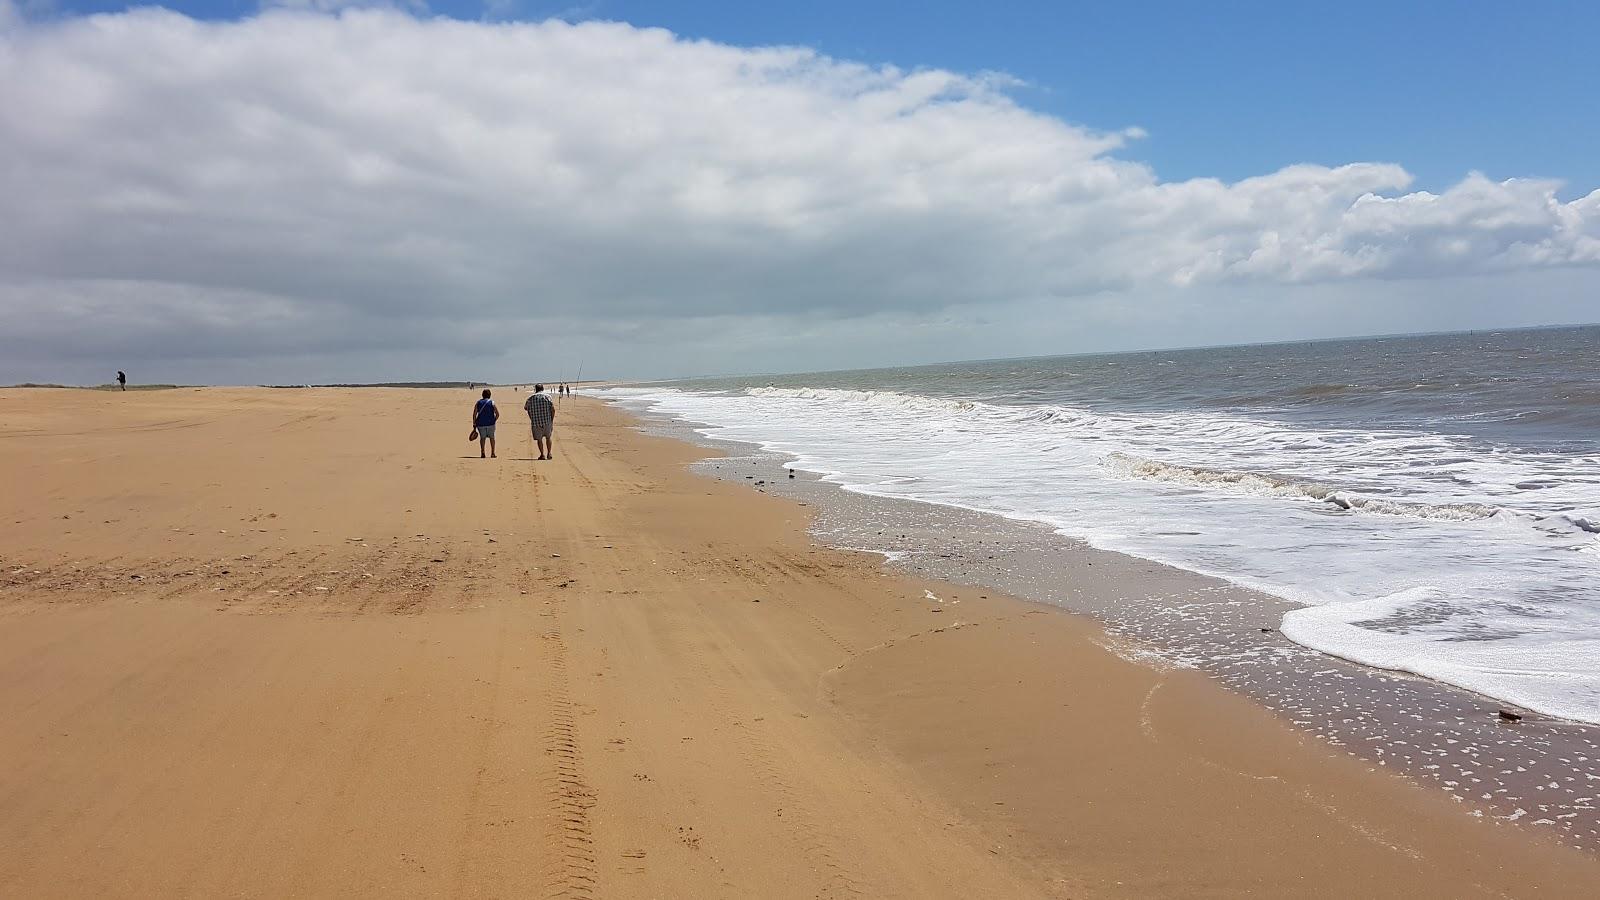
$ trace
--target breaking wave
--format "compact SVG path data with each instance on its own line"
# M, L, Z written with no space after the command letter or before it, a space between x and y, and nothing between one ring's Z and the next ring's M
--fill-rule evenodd
M973 401L932 397L885 390L854 390L815 388L784 388L770 386L746 389L745 393L752 397L826 401L846 401L876 404L891 408L936 412L967 412L978 406Z
M1125 476L1196 487L1232 489L1259 496L1320 501L1346 511L1449 521L1476 521L1509 514L1501 508L1477 503L1455 503L1433 504L1362 495L1322 483L1269 473L1230 470L1166 463L1114 451L1105 461L1106 467Z
M1600 458L1590 443L1540 449L1497 444L1440 428L1425 415L1403 428L1390 418L1359 425L1274 418L1256 409L1185 406L1069 402L1034 370L1014 383L986 383L984 397L946 397L954 372L894 373L892 386L864 380L832 386L738 384L712 390L647 389L610 394L678 419L717 439L753 443L851 492L955 506L1043 524L1088 543L1230 580L1307 605L1284 621L1285 633L1307 646L1381 667L1427 675L1555 715L1600 722L1600 680L1586 661L1600 640ZM1339 383L1274 387L1345 404ZM916 377L927 379L927 394L911 389Z

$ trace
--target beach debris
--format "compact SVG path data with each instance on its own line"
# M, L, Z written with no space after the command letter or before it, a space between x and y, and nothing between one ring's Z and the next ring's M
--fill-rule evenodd
M753 598L751 602L756 603L758 603L762 602L761 598Z
M561 558L561 554L557 553L552 553L550 557L554 559L558 558Z
M1500 709L1498 712L1499 719L1512 722L1521 721L1523 716L1519 713L1504 709Z
M1273 633L1274 629L1267 627L1262 627L1259 629L1261 633Z

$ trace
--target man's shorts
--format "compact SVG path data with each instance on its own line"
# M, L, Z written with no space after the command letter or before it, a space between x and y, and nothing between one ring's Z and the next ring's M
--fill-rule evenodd
M480 425L476 427L481 439L491 439L495 437L495 425Z
M532 424L531 427L532 434L535 439L550 439L553 431L553 423L544 423L540 424Z

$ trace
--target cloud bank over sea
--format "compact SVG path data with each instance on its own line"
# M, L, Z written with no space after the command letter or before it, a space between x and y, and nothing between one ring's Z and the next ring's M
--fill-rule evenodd
M1247 179L1166 181L1134 157L1141 131L1089 129L1025 108L1005 74L898 69L825 57L805 47L739 48L611 22L484 23L421 17L393 9L269 10L241 21L205 22L161 9L31 21L0 0L0 197L0 379L58 375L103 358L161 361L179 371L271 380L309 369L319 377L399 375L400 363L507 378L580 344L622 375L690 356L710 369L746 367L765 358L774 333L825 364L868 363L849 355L898 332L915 351L956 357L1027 330L1116 334L1162 343L1175 321L1244 322L1275 308L1312 328L1399 297L1435 328L1469 325L1513 291L1553 321L1582 315L1600 287L1600 195L1544 179L1468 175L1441 193L1415 191L1401 164L1296 165ZM1478 276L1496 289L1462 290L1462 276ZM1451 320L1451 303L1473 308Z

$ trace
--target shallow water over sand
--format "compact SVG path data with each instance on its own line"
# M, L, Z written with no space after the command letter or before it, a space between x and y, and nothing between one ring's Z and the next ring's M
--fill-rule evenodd
M733 455L697 464L703 473L804 502L815 512L813 531L825 543L881 554L893 569L973 587L970 593L927 597L928 605L958 624L964 607L983 603L991 589L1094 616L1107 626L1107 649L1146 665L1194 667L1267 706L1329 744L1451 796L1471 815L1532 828L1590 852L1600 851L1600 730L1589 724L1532 716L1514 724L1502 721L1495 701L1428 680L1351 664L1290 642L1268 624L1295 604L1223 581L1089 547L1046 527L964 509L846 492L812 475L787 478L788 457L743 444L710 440L677 422L656 418L653 428L679 438L697 439Z
M615 392L635 406L697 425L705 436L750 443L792 457L794 466L857 493L930 502L1037 523L1088 543L1217 577L1293 601L1275 627L1305 646L1375 666L1425 675L1555 716L1600 721L1600 468L1600 365L1592 351L1600 329L1572 329L964 364L938 367L682 383Z
M1447 792L1477 815L1544 828L1579 846L1600 850L1600 734L1590 722L1600 720L1600 540L1600 453L1595 364L1575 361L1600 330L1574 330L1381 342L1202 351L1193 354L1426 358L1435 369L1433 400L1321 383L1285 392L1303 403L1249 408L1178 378L1136 403L1129 388L1107 374L1094 400L1020 389L1015 396L954 397L952 384L994 384L1003 368L1019 383L1068 369L1169 367L1178 363L1158 355L1040 360L640 387L606 395L686 436L731 450L733 458L705 463L708 472L802 498L820 510L816 530L827 543L883 553L895 567L1092 613L1108 625L1114 650L1159 664L1200 668L1337 746ZM1474 341L1491 343L1511 372L1473 381L1449 368L1469 365ZM1547 713L1505 723L1494 697ZM1467 397L1438 386L1450 376L1465 379ZM1279 359L1260 365L1278 373L1294 368Z

